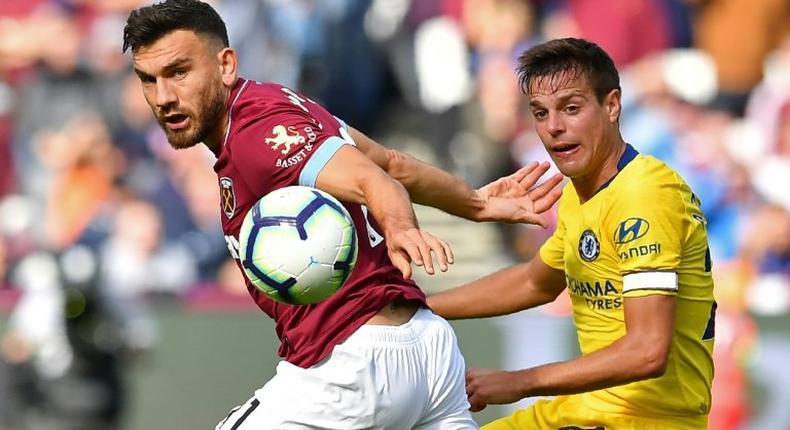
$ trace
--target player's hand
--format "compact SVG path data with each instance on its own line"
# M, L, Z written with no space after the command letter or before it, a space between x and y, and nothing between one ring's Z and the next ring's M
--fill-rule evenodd
M454 256L449 244L424 231L417 228L410 228L399 232L387 237L387 243L389 256L393 264L402 272L404 279L409 279L412 274L411 262L424 268L429 275L435 274L433 257L442 272L448 271L448 264L454 263Z
M520 400L524 397L519 390L519 384L514 383L518 378L515 372L487 369L469 369L466 374L466 389L471 412L478 412L482 410L489 404L509 404Z
M486 203L477 216L477 221L492 221L508 223L527 223L537 225L546 228L548 223L543 214L555 204L561 195L561 189L559 185L564 177L560 174L554 175L539 186L535 186L540 178L551 168L548 162L532 162L510 175L496 180L482 187L475 192L477 197Z

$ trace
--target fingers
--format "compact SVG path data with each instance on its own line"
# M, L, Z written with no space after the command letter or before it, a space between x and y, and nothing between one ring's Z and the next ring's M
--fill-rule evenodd
M449 258L443 245L440 240L426 233L423 233L423 237L428 248L428 252L432 253L436 256L439 267L442 272L447 272L448 266ZM431 254L428 254L428 261L432 262ZM426 270L430 275L434 272L428 271L426 266Z
M528 213L530 214L525 214L520 222L526 223L539 226L543 228L547 228L549 224L548 220L543 216L537 213Z
M454 264L454 254L452 250L452 249L448 243L442 240L439 240L441 244L446 256L447 256L447 262L450 264Z
M487 406L485 402L481 402L474 397L476 396L473 396L468 398L469 404L470 402L470 406L469 410L472 412L479 412L483 410Z
M431 253L432 249L422 236L418 229L412 229L405 233L406 237L402 242L398 244L408 255L411 261L412 261L418 266L423 266L426 272L431 275L435 273L433 263L433 259Z
M394 251L390 251L389 254L390 259L395 267L402 273L404 279L410 279L412 274L411 265L411 259L409 258L402 252L396 250Z
M522 188L526 190L532 188L544 174L548 171L551 166L549 162L541 162L519 181Z
M559 185L563 180L564 178L561 173L557 173L541 184L533 189L529 191L529 197L534 201L544 196Z
M454 255L449 245L445 242L426 232L413 228L397 235L389 242L390 252L390 256L393 262L406 277L405 267L410 266L409 262L413 262L418 266L423 266L426 272L430 275L435 274L434 257L439 268L442 272L448 271L448 264L454 263Z
M538 167L540 163L534 161L529 163L512 174L508 177L518 182L520 182L530 173Z
M536 212L541 213L546 211L552 207L560 198L562 194L562 189L558 188L551 191L544 197L535 202L535 208Z
M434 273L433 265L433 261L430 253L430 249L424 241L419 237L419 232L417 234L410 232L411 237L404 241L403 248L408 254L411 260L418 266L423 266L427 273L432 274Z
M472 369L466 372L466 392L470 406L469 410L472 412L478 412L482 410L488 405L481 394L477 392L476 373L476 369Z
M443 273L448 270L448 264L452 264L454 261L454 256L450 247L446 242L424 231L419 231L419 232L425 244L426 243L430 253L426 253L425 256L427 261L432 262L432 257L431 252L435 257L440 269ZM433 271L428 271L426 266L426 270L429 274L433 274Z
M536 213L540 213L544 212L552 207L560 197L562 190L560 186L563 180L563 176L560 174L556 174L540 185L529 192L529 198L534 202L534 209Z

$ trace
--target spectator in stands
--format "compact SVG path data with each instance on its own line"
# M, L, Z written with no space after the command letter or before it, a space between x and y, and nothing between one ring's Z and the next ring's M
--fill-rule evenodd
M41 131L36 134L35 141L42 163L52 179L47 195L46 215L43 220L47 244L55 249L62 249L79 241L101 210L105 208L112 199L115 191L114 184L120 168L117 149L113 145L107 127L97 115L83 111L81 117L75 117L62 129L51 131Z
M694 24L695 46L709 53L713 57L718 74L719 92L716 98L712 103L719 108L727 110L737 116L743 115L749 93L761 79L764 59L770 51L777 47L790 28L790 11L785 0L764 0L757 2L749 0L714 0L710 1L694 0L698 8Z
M104 281L107 287L120 297L139 298L146 294L156 293L172 295L182 292L197 280L197 272L194 261L187 250L177 244L163 242L162 215L156 207L147 202L133 198L121 202L114 217L113 224L110 234L100 251L100 258Z

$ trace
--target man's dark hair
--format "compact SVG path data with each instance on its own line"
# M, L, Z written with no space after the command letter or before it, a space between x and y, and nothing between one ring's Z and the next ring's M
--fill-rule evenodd
M582 39L572 38L555 39L533 47L526 51L519 57L517 70L520 87L525 94L529 94L531 84L541 78L551 78L564 73L568 73L574 78L585 76L593 89L599 102L602 102L605 96L614 89L620 90L619 75L613 61L609 55L596 44Z
M140 48L151 44L173 31L178 30L188 30L197 34L206 35L214 38L225 47L229 46L226 26L219 14L208 4L197 0L165 0L165 1L131 11L127 20L123 36L123 52L130 48L133 52Z

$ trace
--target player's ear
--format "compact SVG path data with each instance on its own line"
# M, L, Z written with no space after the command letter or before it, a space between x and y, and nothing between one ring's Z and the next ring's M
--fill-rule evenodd
M223 83L229 87L235 83L238 72L237 65L238 67L236 52L231 48L227 48L227 47L218 52L217 56Z
M621 111L621 91L618 89L613 89L606 95L603 101L604 108L607 110L608 117L610 122L614 123L618 121Z

